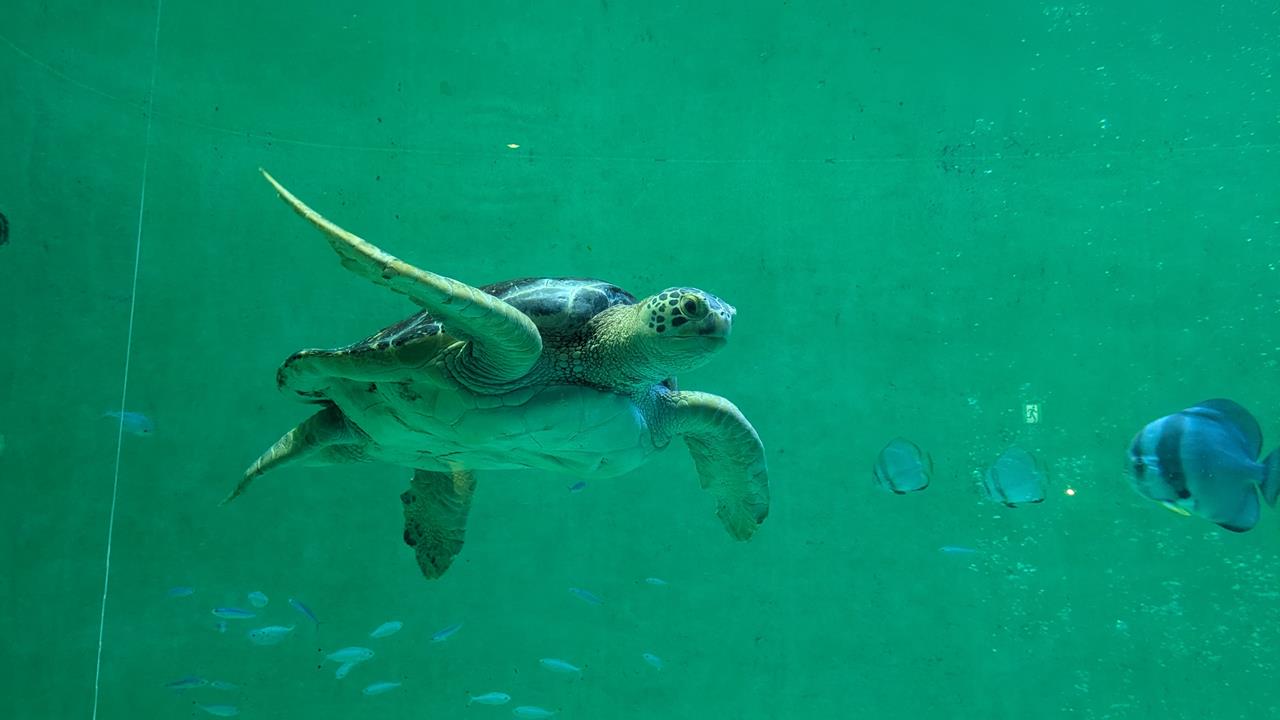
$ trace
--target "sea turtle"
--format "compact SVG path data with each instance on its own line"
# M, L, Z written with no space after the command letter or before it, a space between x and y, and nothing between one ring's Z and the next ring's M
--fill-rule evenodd
M276 373L279 388L322 407L254 461L224 503L240 495L257 476L288 463L322 465L377 460L415 469L409 489L402 494L405 543L414 548L420 569L428 579L441 576L461 549L477 470L535 468L590 478L614 477L636 468L678 436L685 440L703 487L717 499L717 515L731 536L746 541L768 514L769 496L764 448L754 428L729 400L706 393L677 390L674 374L701 366L726 343L736 309L718 298L695 288L674 287L640 301L612 283L582 278L527 278L476 288L407 264L320 216L262 170L277 192L295 211L322 231L349 270L411 299L424 310L357 343L339 349L297 351Z

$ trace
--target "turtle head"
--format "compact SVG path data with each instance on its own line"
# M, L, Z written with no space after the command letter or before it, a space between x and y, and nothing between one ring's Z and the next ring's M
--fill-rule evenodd
M638 303L636 307L637 342L648 362L662 377L694 369L706 363L713 353L725 345L731 331L735 308L712 294L690 287L669 288Z
M594 331L584 353L583 378L605 387L647 387L703 365L727 342L736 310L730 305L711 294L694 288L677 287L664 290L635 304L620 304L607 308L592 319Z

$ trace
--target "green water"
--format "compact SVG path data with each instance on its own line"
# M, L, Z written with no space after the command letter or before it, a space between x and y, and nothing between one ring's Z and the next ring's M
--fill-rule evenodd
M1275 679L1280 548L1275 513L1240 536L1163 510L1130 491L1123 474L1126 445L1143 423L1213 395L1244 402L1276 438L1280 145L1280 20L1272 3L757 2L379 3L17 2L0 23L0 205L11 231L0 251L0 478L3 482L0 685L8 718L207 718L192 702L238 704L242 718L503 718L525 703L559 710L558 718L1280 718ZM753 422L768 449L773 511L751 543L731 542L678 445L634 473L569 493L570 478L539 472L481 474L464 552L441 581L423 581L400 537L405 469L376 465L280 470L231 507L215 507L251 460L310 410L275 390L274 368L297 348L343 345L413 312L413 305L344 271L325 244L255 174L262 165L322 212L410 261L475 285L530 274L604 277L642 295L684 283L717 293L739 309L730 346L680 384L730 397ZM1010 510L979 497L977 474L1015 442L1041 457L1053 473L1044 504ZM899 434L931 451L938 471L928 491L899 497L874 489L869 470L879 448ZM243 604L254 589L271 596L262 616L217 633L211 607ZM318 652L364 643L379 654L340 682ZM127 374L126 406L155 420L154 437L122 436L103 412L120 409ZM249 627L303 623L277 647L251 646ZM238 683L239 692L164 689L186 674ZM547 673L538 658L560 657L584 666L580 679ZM509 692L506 707L466 706L467 693ZM324 622L316 631L285 604L303 599ZM389 694L365 698L359 689L380 679L404 683ZM405 630L377 641L367 632L395 618ZM456 621L465 626L444 644L429 635ZM605 602L586 604L567 588L588 588ZM113 508L108 596L102 584ZM941 554L940 545L971 546L974 555Z

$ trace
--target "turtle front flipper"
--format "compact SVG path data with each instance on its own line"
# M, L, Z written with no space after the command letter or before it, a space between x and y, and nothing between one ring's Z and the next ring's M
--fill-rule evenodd
M461 382L480 392L521 378L533 367L541 354L542 342L538 329L528 317L507 303L464 283L413 266L400 260L326 219L297 198L265 171L260 170L266 179L295 211L323 232L339 255L344 266L363 277L408 297L431 313L453 337L469 341L469 347L461 353L451 368Z
M731 402L721 397L705 392L671 392L666 396L673 406L672 429L685 440L695 464L702 487L712 493L717 501L717 515L731 536L738 540L748 540L768 515L770 499L767 469L761 440L749 422Z
M327 405L282 437L247 469L238 485L220 504L225 505L245 492L254 479L267 472L283 465L304 461L313 464L336 464L360 460L363 456L365 439L358 431L354 430L343 413L335 406Z
M417 562L426 579L437 579L448 569L463 546L467 519L475 486L474 475L468 471L457 471L450 473L416 470L410 484L410 489L401 494L404 516L404 542L415 550Z

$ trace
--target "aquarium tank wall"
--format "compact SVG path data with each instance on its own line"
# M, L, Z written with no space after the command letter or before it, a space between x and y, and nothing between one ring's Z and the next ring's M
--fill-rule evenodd
M9 718L950 718L1110 720L1280 718L1274 607L1280 588L1276 440L1280 435L1280 193L1280 19L1273 3L834 2L474 2L82 3L10 2L0 25L0 525L3 529L0 673Z

